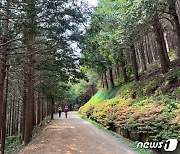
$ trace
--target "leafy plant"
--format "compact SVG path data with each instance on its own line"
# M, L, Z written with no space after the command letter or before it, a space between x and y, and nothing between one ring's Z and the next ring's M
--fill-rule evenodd
M17 150L18 152L21 148L22 147L20 139L20 135L19 134L12 136L8 136L6 139L6 146L5 144L6 148L6 153L8 154L9 152L9 154L13 153L17 153Z
M168 96L164 95L158 95L160 96L142 97L134 100L130 99L124 99L117 96L111 99L106 100L101 103L94 105L92 110L90 106L86 105L81 108L81 114L83 109L87 118L88 117L98 122L107 128L113 130L118 127L124 130L129 130L127 131L132 132L135 134L148 134L147 140L158 141L165 140L169 138L174 137L178 138L180 134L179 130L180 128L180 122L179 124L180 119L179 115L180 111L180 107L179 102L172 98Z

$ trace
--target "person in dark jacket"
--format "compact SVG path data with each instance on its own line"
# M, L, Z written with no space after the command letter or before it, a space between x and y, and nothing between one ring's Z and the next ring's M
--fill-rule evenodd
M68 104L67 106L66 104L64 108L65 116L67 119L67 113L69 110Z

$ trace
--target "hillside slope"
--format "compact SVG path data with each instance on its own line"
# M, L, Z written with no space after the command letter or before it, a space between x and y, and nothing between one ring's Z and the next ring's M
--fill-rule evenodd
M158 73L153 75L147 74L141 77L141 81L136 82L134 81L127 84L121 85L113 89L107 91L101 92L100 91L93 96L90 101L80 108L79 112L85 116L105 126L105 127L133 140L144 141L164 141L170 138L176 138L180 139L180 70L179 68L172 71L165 75L159 74Z

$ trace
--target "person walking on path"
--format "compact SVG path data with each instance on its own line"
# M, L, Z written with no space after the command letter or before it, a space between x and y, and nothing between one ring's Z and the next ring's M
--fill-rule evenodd
M69 110L68 104L67 106L66 104L64 108L65 116L67 119L67 113Z
M61 117L61 115L62 109L60 105L59 104L58 111L59 113L59 117Z

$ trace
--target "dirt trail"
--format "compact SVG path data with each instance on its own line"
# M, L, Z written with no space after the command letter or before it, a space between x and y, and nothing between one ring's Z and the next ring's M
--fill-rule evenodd
M20 151L20 154L76 154L137 154L137 152L136 152L130 148L116 137L110 135L87 122L83 120L77 116L77 112L69 112L67 120L64 116L64 114L62 114L62 118L59 119L57 113L55 116L55 120L50 123L38 136L37 138L33 140L30 144Z

